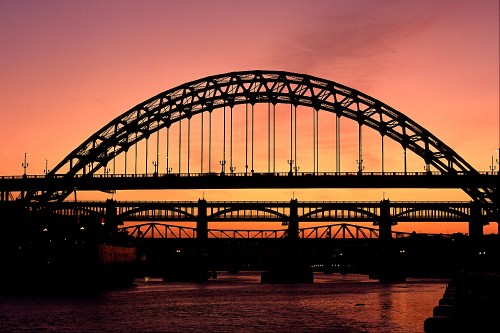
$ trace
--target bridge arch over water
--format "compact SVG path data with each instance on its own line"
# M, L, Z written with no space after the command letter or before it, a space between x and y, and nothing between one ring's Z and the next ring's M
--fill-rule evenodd
M445 175L461 174L476 175L477 171L450 147L412 119L382 102L357 90L329 80L302 74L279 71L257 70L219 74L189 82L163 92L137 105L114 119L91 136L74 150L47 174L47 178L63 175L68 178L75 177L90 177L100 174L115 174L119 168L122 174L138 173L139 158L143 173L157 174L164 170L168 173L194 174L193 142L191 120L197 117L201 119L198 165L198 174L216 173L215 166L219 161L221 174L233 174L236 168L233 162L233 145L244 152L244 170L241 175L252 175L256 172L276 172L276 105L290 106L281 110L289 116L289 129L285 134L288 166L290 175L298 172L297 151L297 107L306 107L311 110L313 127L312 170L300 170L314 174L320 173L319 155L319 112L328 113L336 117L331 132L335 132L335 158L331 157L330 166L340 173L340 120L344 118L354 123L358 129L358 147L357 172L363 174L363 128L368 127L379 133L381 140L382 173L384 173L384 139L388 138L401 146L404 160L404 173L406 173L406 155L409 150L422 159L428 173L433 169ZM494 188L467 186L462 189L474 200L486 205L493 203L498 195ZM255 136L267 136L267 169L259 170L254 169ZM245 114L245 122L238 128L245 131L244 142L233 140L233 129L238 127L233 125L233 111ZM36 195L47 200L64 200L72 190L55 190ZM254 124L255 109L258 104L267 105L262 112L268 119L267 124ZM214 153L212 135L222 136L222 152ZM224 123L212 131L212 119L217 111ZM177 164L174 171L172 151L174 144L178 146ZM177 125L178 141L168 134ZM160 130L165 132L162 144L166 147L160 148ZM143 143L143 150L138 154L138 143ZM237 111L237 105L245 105L244 110ZM166 153L166 162L158 157Z

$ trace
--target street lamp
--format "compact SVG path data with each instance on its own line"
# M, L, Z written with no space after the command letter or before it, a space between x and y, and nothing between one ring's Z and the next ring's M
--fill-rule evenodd
M494 174L494 171L497 169L495 165L495 161L494 156L496 152L500 152L500 147L493 152L493 153L491 157L491 164L490 169L492 174ZM499 169L500 167L500 156L499 154L499 158L496 159L496 163L499 164Z
M157 175L158 173L158 163L156 161L152 161L152 165L153 165L155 169L154 170L154 175Z
M225 173L225 167L226 161L224 160L223 160L219 161L219 162L221 166L221 175L224 175Z
M498 164L498 169L500 174L500 148L497 148L493 153L491 157L491 164L490 169L492 173L493 174L496 168L494 164L494 156L498 151L498 158L496 160L496 164Z
M24 154L24 163L22 163L22 166L24 170L23 176L26 176L26 170L28 166L27 160L27 156L31 155L30 154L26 152Z
M358 164L358 175L361 175L364 169L365 169L363 165L363 160L361 159L357 160L356 159L356 163Z
M233 174L236 169L236 167L232 166L231 165L230 170L231 176Z
M49 171L48 168L48 159L47 159L43 157L42 159L45 160L45 168L44 172L46 176L47 175Z
M297 175L297 174L300 169L300 167L296 165L294 167L295 175Z
M294 160L292 158L291 160L287 160L287 164L291 165L290 166L289 174L290 176L293 175L292 169L293 169Z

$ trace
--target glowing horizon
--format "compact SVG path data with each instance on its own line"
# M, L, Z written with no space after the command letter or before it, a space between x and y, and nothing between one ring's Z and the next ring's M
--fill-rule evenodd
M0 133L2 159L0 175L21 175L24 152L29 152L27 174L43 174L46 167L51 168L102 126L135 105L163 91L202 77L239 70L272 69L308 74L340 83L380 100L414 120L451 147L477 170L484 171L500 167L491 158L500 145L499 94L499 6L497 1L488 0L477 3L450 1L385 2L381 4L369 1L350 2L338 1L309 3L301 1L273 2L194 2L177 4L154 1L143 4L133 1L99 4L83 2L29 1L0 4L0 15L4 26L1 36L3 55L0 97L4 127ZM355 199L361 191L348 189L341 191L286 190L262 193L242 190L240 198L258 198L265 197L290 199L292 191L300 201L310 198ZM357 147L357 125L346 121L342 125L341 171L356 171ZM298 166L303 170L312 169L312 144L310 111L300 107L298 111L304 120L299 126L300 137ZM380 134L363 131L363 158L366 171L380 171L381 164L379 153ZM422 195L416 190L363 190L363 200L380 200L384 195L392 200L412 200ZM330 160L332 136L321 136L320 170L334 171L336 165ZM401 148L386 140L385 170L402 170L402 159L395 152ZM440 191L430 190L424 195L434 198L446 197L450 200L470 200L461 190ZM212 168L220 172L221 137L214 139ZM283 145L277 157L277 167L284 172L289 154L289 146ZM264 148L258 151L259 168L267 169L266 128L263 129ZM245 169L241 161L244 146L233 147L237 161L236 173ZM169 191L156 197L197 197L196 193ZM322 114L320 118L320 133L331 131L332 120ZM409 159L409 171L423 171L421 159ZM217 200L226 196L227 191L206 191ZM101 198L106 195L95 193L79 193L80 198ZM288 132L287 111L284 105L282 131ZM196 139L200 127L193 118L192 136ZM243 112L240 108L234 121L241 125ZM130 198L132 193L119 192L115 198ZM214 112L220 128L221 109ZM200 150L193 150L192 157L199 159ZM166 168L164 154L158 167ZM259 116L266 118L266 110L263 105ZM484 229L485 233L497 228L490 225ZM141 194L141 198L151 198L154 194Z

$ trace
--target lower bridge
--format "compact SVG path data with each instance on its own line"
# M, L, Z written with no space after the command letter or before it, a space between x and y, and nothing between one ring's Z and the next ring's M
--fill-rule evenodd
M498 236L484 236L482 232L483 225L496 220L487 214L488 210L472 202L394 202L387 200L367 202L301 202L297 200L269 202L211 202L201 199L197 201L171 202L120 202L112 200L97 202L74 202L24 203L22 207L17 207L15 202L3 203L4 220L21 212L35 221L43 221L45 217L61 216L61 221L98 221L106 228L112 226L136 238L143 275L164 275L168 272L187 272L185 277L199 277L202 272L221 269L235 271L242 269L278 270L277 280L289 282L288 277L298 275L311 270L386 274L384 279L400 279L402 274L414 274L431 275L448 274L457 268L484 263L498 263ZM469 225L469 235L426 235L392 231L394 225L406 222L463 222ZM245 222L248 226L246 230L212 229L208 227L211 222ZM259 229L250 227L257 222L281 222L282 229ZM299 276L298 282L309 281ZM317 224L304 227L309 222Z
M131 222L173 222L188 225L194 223L196 227L194 231L199 239L209 237L208 224L212 222L244 222L249 225L255 222L279 222L286 227L287 238L305 237L307 232L317 234L319 229L302 230L299 235L299 227L304 223L370 223L378 228L378 237L391 238L392 226L403 222L431 222L435 223L462 222L468 223L470 237L480 238L483 233L483 226L491 222L498 222L498 217L488 215L491 210L474 202L453 201L433 202L401 202L387 200L359 202L315 201L299 201L295 199L288 201L208 201L201 199L197 201L162 201L140 202L107 200L103 201L53 202L43 203L31 202L23 205L22 209L26 210L33 215L50 213L62 216L79 218L99 218L114 225L122 225ZM365 232L373 233L369 229L359 229L355 232ZM232 232L233 237L243 237L240 233ZM5 206L17 204L14 202L2 204ZM187 232L189 228L182 229Z

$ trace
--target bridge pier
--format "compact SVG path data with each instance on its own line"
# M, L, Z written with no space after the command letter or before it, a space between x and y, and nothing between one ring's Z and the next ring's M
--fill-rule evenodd
M111 231L116 231L118 226L117 212L116 207L116 202L115 200L107 199L106 202L105 226L106 230Z
M469 263L472 268L478 268L477 265L480 261L482 254L481 242L483 237L483 221L481 207L479 203L475 201L471 201L470 206L470 213L468 225L469 239Z
M401 259L401 255L395 245L392 236L392 227L393 223L390 211L390 200L382 200L380 203L380 214L378 223L379 227L379 254L378 261L376 261L376 267L374 267L374 272L372 272L372 277L377 278L381 282L398 282L406 280L404 269L404 263Z
M208 255L207 251L208 229L207 206L207 202L203 199L198 199L198 213L196 219L196 245L192 251L177 249L173 257L172 261L167 263L163 276L163 281L192 281L203 282L208 280L210 276L208 269Z
M297 199L291 199L290 204L290 210L288 224L288 239L293 240L297 240L299 235L298 236L299 231L298 208L298 204Z
M205 246L208 238L208 230L207 207L207 203L205 199L199 199L198 202L198 213L196 222L197 236L200 245Z
M481 209L480 204L474 201L471 201L470 208L470 219L468 224L469 230L469 235L471 242L475 244L479 243L483 235L483 225Z
M275 265L268 271L262 272L261 277L261 283L313 283L314 281L313 271L307 264L303 262L301 246L301 241L299 238L299 229L298 206L297 198L290 201L290 209L288 223L288 234L286 239L284 239L285 254L285 258L275 258Z

